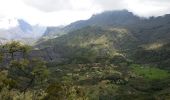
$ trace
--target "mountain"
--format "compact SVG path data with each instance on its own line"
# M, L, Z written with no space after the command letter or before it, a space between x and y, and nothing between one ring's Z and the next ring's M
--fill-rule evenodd
M87 26L100 26L104 27L109 26L125 26L133 23L137 23L135 22L141 19L137 16L136 16L132 13L126 10L121 10L119 11L108 11L95 15L93 15L90 19L82 21L78 21L71 24L65 27L67 29L72 30L81 28Z
M129 47L133 48L136 44L134 43L137 43L137 39L127 30L123 28L104 28L93 26L89 26L82 28L68 33L68 34L58 37L54 39L48 40L46 42L42 42L35 46L43 51L40 53L44 52L42 55L37 53L34 56L40 55L47 59L47 60L56 61L61 59L74 58L75 58L81 55L83 58L83 55L87 57L93 56L97 56L97 58L100 58L111 57L118 54L119 56L119 49L120 51L123 49L125 50L129 48Z
M22 19L18 19L14 18L10 19L9 18L5 19L2 19L0 22L0 23L4 25L0 25L0 33L1 43L8 42L6 41L16 40L24 42L28 44L32 44L39 38L43 35L46 29L47 28L42 26L36 25L30 25L29 23Z
M71 23L71 24L66 26L62 28L55 27L51 28L49 33L54 33L51 35L53 36L57 35L56 36L68 33L68 32L78 29L88 26L98 26L105 27L116 26L114 27L119 26L119 27L122 26L122 27L125 26L138 22L140 19L141 18L137 16L130 12L126 10L121 10L119 11L107 11L99 14L93 15L90 19L86 20L82 20L75 22ZM49 31L45 32L48 33L48 32ZM51 36L50 34L48 35ZM126 20L127 19L129 20Z
M163 100L169 100L170 90L169 86L170 78L170 34L170 15L168 14L163 16L147 18L143 18L136 16L132 13L122 10L124 11L115 11L105 12L94 16L87 20L75 22L61 29L68 33L61 36L44 41L40 40L36 46L34 46L38 49L31 52L31 57L39 57L43 58L48 62L48 66L53 73L53 79L60 80L67 80L72 81L77 85L83 86L86 90L90 99L99 100L97 99L106 100L159 100L160 98Z
M146 18L137 16L133 14L133 13L126 10L122 10L118 11L107 11L99 14L93 15L90 19L86 20L83 20L72 23L70 25L60 28L56 27L50 28L50 32L46 31L46 37L57 37L75 30L80 29L87 26L93 26L106 27L104 28L111 27L117 27L126 28L132 32L133 32L136 37L137 37L142 41L148 42L148 40L151 40L155 38L155 40L158 40L159 37L162 36L161 39L166 38L163 40L168 40L169 31L170 25L170 14L167 14L163 16ZM152 35L153 33L155 36L154 38ZM150 34L147 33L150 32ZM50 34L51 32L52 34L52 35ZM162 35L163 34L165 35Z
M62 28L67 34L61 36L56 38L51 39L44 41L39 40L36 46L43 51L44 50L46 57L54 60L62 58L66 59L71 56L76 56L77 54L82 55L84 51L81 50L85 49L87 51L89 50L93 52L97 53L96 57L103 55L108 55L113 56L117 54L123 55L129 58L127 59L132 59L136 62L154 64L158 65L158 63L164 65L168 66L169 57L168 59L169 50L167 46L170 42L170 15L168 14L163 16L147 18L143 18L136 16L132 13L126 10L121 11L110 11L95 15L90 18L91 19L76 22ZM154 59L146 61L142 59L148 59L150 57ZM52 53L48 55L47 51ZM54 27L51 31L55 29Z

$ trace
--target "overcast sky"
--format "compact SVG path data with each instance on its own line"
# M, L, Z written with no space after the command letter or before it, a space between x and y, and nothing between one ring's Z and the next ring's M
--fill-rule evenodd
M20 18L25 20L32 24L38 24L48 26L53 26L64 25L68 24L77 20L86 19L87 19L93 14L99 13L103 11L110 10L117 10L126 9L138 15L147 17L150 16L157 16L162 15L168 13L170 13L170 0L0 0L0 20L4 18Z

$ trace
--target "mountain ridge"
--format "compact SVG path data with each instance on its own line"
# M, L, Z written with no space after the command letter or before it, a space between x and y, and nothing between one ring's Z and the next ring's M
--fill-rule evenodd
M34 46L38 48L47 56L45 56L49 61L48 57L50 57L51 61L54 61L65 57L65 59L70 56L74 56L78 54L76 52L80 53L80 55L83 55L83 49L89 50L93 52L96 50L95 52L98 52L97 56L98 55L102 55L102 51L105 54L109 53L109 55L116 54L121 54L124 56L128 57L129 59L133 58L133 60L137 62L146 63L140 59L134 55L142 54L143 58L144 59L148 57L155 56L154 60L150 60L150 62L146 62L151 64L152 63L154 64L159 61L157 60L156 59L163 59L168 61L167 54L169 54L169 49L165 49L161 47L167 44L170 44L170 16L168 15L161 16L157 17L145 18L141 18L137 17L131 13L124 11L120 13L119 12L118 16L116 11L116 18L113 18L114 14L114 10L113 12L106 12L101 15L100 14L98 15L103 17L92 17L98 19L92 19L96 21L96 23L99 23L97 25L93 24L89 24L90 19L86 21L79 21L71 24L69 24L74 26L79 25L78 29L74 27L71 30L69 29L67 34L54 38L50 39L48 39L45 41L42 40L38 41L36 46ZM98 20L102 18L106 18L107 20L101 20L105 23L99 24L102 23L95 20ZM163 60L160 60L159 63L166 65ZM111 23L115 25L107 24L109 16L110 22ZM148 50L148 48L157 48L154 50ZM123 16L121 15L125 15L128 14L132 17ZM81 25L78 24L82 24L86 26L81 28L80 29ZM166 53L163 53L163 50L167 50ZM119 14L124 18L119 17L118 18ZM66 28L70 27L71 26L66 26ZM160 49L158 53L157 49ZM52 52L49 55L48 52ZM165 55L163 56L159 55L161 54ZM127 21L123 22L125 21L123 20L129 20ZM67 52L72 52L70 53L65 53ZM121 14L124 13L126 14ZM146 56L149 55L151 56Z
M127 11L129 10L119 10L117 11L107 11L94 15L92 15L89 19L85 20L80 20L72 23L62 28L58 29L58 27L52 27L50 33L54 33L52 34L52 38L54 35L54 37L59 35L60 37L62 34L66 34L71 31L82 28L88 26L97 26L106 27L115 26L113 27L119 26L120 28L120 26L124 27L128 25L129 24L137 23L134 21L138 21L145 18L142 18L133 14L134 13ZM126 18L130 18L132 20L126 20ZM46 32L47 34L49 33L47 32Z
M166 14L162 16L154 17L152 16L148 18L144 17L142 17L138 16L127 10L118 10L116 11L107 11L94 15L90 18L86 20L80 20L72 23L66 26L61 28L55 27L51 27L50 31L51 35L47 33L49 32L47 30L46 32L46 36L54 37L61 36L61 35L69 33L71 31L82 28L88 26L93 26L110 27L117 27L115 26L129 28L133 29L135 27L146 28L145 24L147 27L154 26L155 28L158 27L158 29L160 25L157 25L158 23L163 24L169 21L170 15L170 14ZM153 22L153 26L152 24Z

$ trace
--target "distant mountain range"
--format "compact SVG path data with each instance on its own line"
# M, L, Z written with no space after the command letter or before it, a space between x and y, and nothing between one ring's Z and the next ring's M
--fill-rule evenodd
M7 19L9 18L0 20L0 42L3 43L13 40L18 40L26 43L29 44L34 42L43 35L46 30L46 27L37 25L31 25L27 22L25 20L13 18L14 19Z
M30 44L37 42L37 44L41 43L50 39L53 39L61 36L65 34L71 33L76 30L89 26L101 27L106 29L111 28L123 28L131 32L138 40L146 43L149 41L168 41L169 39L170 19L170 15L168 14L163 16L146 18L140 17L133 14L133 13L126 10L122 10L118 11L107 11L99 14L93 15L90 19L86 20L82 20L75 22L71 23L70 25L57 27L47 27L36 25L32 26L27 22L21 19L8 19L0 20L0 39L1 43L12 40L19 40Z

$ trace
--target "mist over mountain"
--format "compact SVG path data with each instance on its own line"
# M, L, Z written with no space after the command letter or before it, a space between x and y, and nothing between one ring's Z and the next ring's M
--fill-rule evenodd
M21 19L18 19L15 18L11 19L5 19L0 21L4 24L1 26L5 25L3 26L5 27L0 27L0 39L1 43L13 40L16 40L24 42L30 44L28 43L32 43L34 42L43 35L46 29L46 27L37 25L31 25L27 22Z

